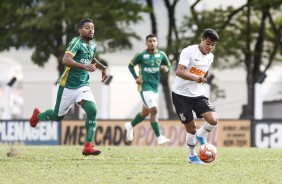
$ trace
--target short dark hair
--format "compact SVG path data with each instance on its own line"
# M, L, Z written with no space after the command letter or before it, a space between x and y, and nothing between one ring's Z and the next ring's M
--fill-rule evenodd
M203 32L202 37L202 39L210 38L209 39L214 42L215 40L216 42L219 41L219 37L216 31L212 29L208 28L207 30L206 28Z
M80 29L83 27L86 22L90 22L94 24L93 20L91 19L84 19L80 21L79 26Z
M148 38L155 37L157 36L155 34L150 34L146 36L146 41Z

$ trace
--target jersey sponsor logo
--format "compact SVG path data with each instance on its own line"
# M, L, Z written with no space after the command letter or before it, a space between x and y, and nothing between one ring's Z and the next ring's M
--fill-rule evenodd
M190 73L198 76L204 76L206 72L200 69L198 69L194 67L192 67L189 71Z
M91 64L92 61L89 59L81 58L80 63L87 65Z
M154 68L145 67L144 70L144 72L151 73L155 73L159 72L159 67L152 67Z
M143 57L145 59L150 57L150 55L148 54L144 54Z
M162 56L158 53L154 55L156 56L154 57L160 57Z
M179 113L179 118L180 116L181 121L186 121L186 118L183 113Z

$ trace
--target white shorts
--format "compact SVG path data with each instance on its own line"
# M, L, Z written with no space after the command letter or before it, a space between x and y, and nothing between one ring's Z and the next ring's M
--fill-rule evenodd
M77 103L83 100L91 101L95 103L95 99L93 95L89 86L84 86L77 89L60 88L63 89L62 95L60 98L60 95L57 95L56 107L55 108L59 105L58 110L58 116L62 116L66 114L75 102ZM60 90L59 88L58 92L59 94L59 90Z
M147 107L149 109L153 107L157 107L158 103L158 99L159 93L157 93L150 91L144 91L140 93L141 95L141 97L146 108Z

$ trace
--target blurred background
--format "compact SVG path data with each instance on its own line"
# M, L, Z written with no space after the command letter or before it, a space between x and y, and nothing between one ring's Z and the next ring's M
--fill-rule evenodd
M234 122L247 121L248 132L255 132L257 126L260 134L250 133L249 140L249 145L257 146L254 140L261 141L265 147L270 147L272 138L277 148L282 146L282 55L282 21L281 10L282 0L218 0L214 1L202 0L87 0L80 1L70 0L53 1L39 0L24 0L18 1L2 0L0 9L1 21L0 36L1 40L0 51L0 119L6 124L2 126L2 131L8 131L6 122L18 120L28 121L35 106L43 110L53 108L56 97L56 91L55 84L63 70L61 62L66 46L73 37L78 36L77 25L81 19L90 18L94 20L95 28L95 40L98 50L97 58L109 67L109 71L113 78L106 84L101 83L101 71L96 71L91 74L91 87L97 103L99 120L123 122L132 118L140 111L142 105L135 81L128 70L127 65L136 53L146 48L145 39L146 35L153 33L157 35L160 49L166 52L172 64L171 74L161 76L159 104L159 118L164 121L177 121L176 126L181 126L177 119L171 100L171 85L175 77L175 71L181 50L189 45L200 43L201 32L206 28L215 29L219 34L220 40L214 51L215 59L208 76L209 80L205 86L207 90L207 95L211 100L220 119ZM75 104L64 120L84 121L85 117L82 109ZM264 139L266 135L271 135L275 137ZM62 142L62 132L59 136Z

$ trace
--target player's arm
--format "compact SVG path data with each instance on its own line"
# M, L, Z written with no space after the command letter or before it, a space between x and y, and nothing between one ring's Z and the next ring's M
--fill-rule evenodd
M65 53L64 58L63 56L62 64L65 66L73 68L77 68L84 69L91 72L95 71L96 67L96 64L85 65L77 62L73 59L73 55L69 53Z
M169 66L171 66L169 60L167 56L164 52L162 52L164 57L163 57L161 66L160 67L161 71L164 73L166 73L170 71L171 67Z
M96 64L96 67L101 70L105 70L108 68L106 66L101 63L95 58L92 60L92 64Z
M92 61L92 64L95 64L97 68L101 70L102 72L102 81L100 82L105 82L106 80L109 76L108 68L97 60L95 57Z
M176 72L176 75L181 78L187 80L189 80L194 81L198 83L206 82L206 78L190 74L187 71L186 73L186 69L187 67L183 65L179 64L178 65Z
M137 75L134 69L134 66L131 62L128 66L128 68L130 72L134 78L137 84L142 84L143 82L143 80L137 76Z
M207 71L204 76L204 78L207 78L208 74L208 71Z

